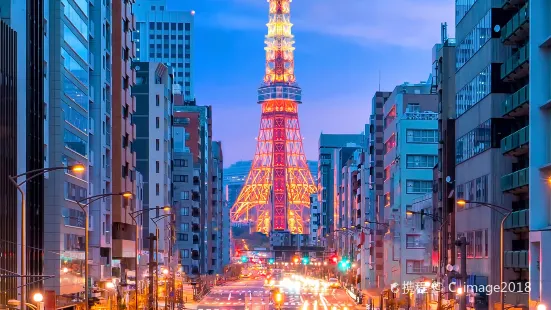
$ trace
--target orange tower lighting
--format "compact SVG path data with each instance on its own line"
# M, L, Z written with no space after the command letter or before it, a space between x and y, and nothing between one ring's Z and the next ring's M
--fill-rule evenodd
M294 72L293 37L291 31L292 25L290 21L290 0L269 0L269 12L268 33L265 40L266 64L264 82L258 90L258 103L262 108L260 127L254 159L245 183L231 211L232 222L248 222L253 224L254 231L269 234L274 231L287 231L293 234L308 233L310 194L315 193L316 189L304 153L298 117L298 106L301 102L301 89L296 83Z

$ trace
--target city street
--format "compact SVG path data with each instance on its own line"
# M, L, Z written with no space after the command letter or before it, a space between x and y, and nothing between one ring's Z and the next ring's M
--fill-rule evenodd
M211 292L206 296L202 300L197 307L198 310L246 309L249 310L269 310L274 309L273 301L271 300L269 288L263 286L263 280L242 279L236 282L213 288ZM342 310L350 310L355 309L356 305L343 289L331 289L321 292L316 292L309 290L291 291L283 289L282 291L284 295L283 309Z

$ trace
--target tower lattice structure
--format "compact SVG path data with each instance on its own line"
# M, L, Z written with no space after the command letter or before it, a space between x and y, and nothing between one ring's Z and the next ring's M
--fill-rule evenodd
M254 231L269 234L273 231L288 231L293 234L308 233L310 195L317 191L305 157L298 116L298 106L301 102L301 89L296 83L294 71L294 38L291 31L292 25L290 21L290 0L269 0L269 12L268 33L265 38L266 64L264 82L258 90L258 102L262 108L260 127L256 150L251 169L241 192L231 210L232 221L252 223Z

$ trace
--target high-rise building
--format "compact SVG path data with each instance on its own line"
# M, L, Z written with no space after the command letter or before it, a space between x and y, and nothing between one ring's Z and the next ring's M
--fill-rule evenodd
M437 192L434 196L432 214L441 225L433 225L433 255L439 258L438 271L441 283L448 283L448 279L443 278L448 274L446 268L448 264L454 266L456 261L455 230L455 193L454 189L455 171L455 93L456 53L455 40L447 36L447 24L441 24L441 42L433 47L433 78L432 87L438 97L438 134L441 140L438 146L438 163L434 173L434 180ZM449 294L444 294L442 299L449 299ZM444 291L448 291L445 284Z
M45 135L45 123L47 104L45 107L45 78L44 59L45 51L44 43L46 24L44 17L45 0L23 0L21 1L0 1L0 18L17 33L17 84L17 174L37 169L42 169L48 163L45 159L47 139ZM21 244L20 224L23 215L26 220L26 264L24 274L31 276L44 274L44 201L44 176L39 176L27 182L24 186L26 205L26 214L22 215L21 209L17 207L17 224L13 224L13 218L4 217L0 220L8 223L0 222L0 226L6 225L10 232L17 226L17 244ZM42 289L43 281L27 281L25 288L27 292ZM7 298L9 294L14 294L21 290L14 281L7 281L9 293L1 297L0 300ZM17 263L21 258L20 247L16 247L12 253L17 255ZM18 263L18 271L20 274L22 265ZM19 194L18 205L22 202Z
M218 263L217 260L212 260L217 253L213 252L213 248L219 243L218 236L214 231L215 218L213 210L217 209L218 204L222 204L222 201L213 201L213 170L212 166L214 161L213 157L212 126L212 108L209 106L197 106L195 101L185 101L181 95L175 95L174 118L175 127L184 127L186 134L186 145L193 156L193 160L191 164L194 168L194 176L199 177L199 187L191 191L191 200L199 201L200 214L199 223L193 223L191 231L199 236L199 252L196 256L192 254L192 260L199 260L199 274L215 274ZM178 249L183 252L186 249Z
M259 133L253 163L244 185L231 211L232 220L236 222L248 222L251 217L253 221L252 230L265 234L276 232L288 232L292 234L301 234L308 233L309 212L310 196L316 189L312 176L309 170L304 152L298 117L298 106L302 101L301 89L296 82L294 66L292 25L290 21L290 0L269 0L269 13L268 34L266 38L266 61L264 83L258 90L258 102L262 108Z
M318 147L319 151L317 188L318 186L318 202L321 208L321 216L320 227L323 228L318 230L318 237L325 241L326 246L332 247L333 234L335 230L335 222L334 215L336 211L334 205L337 198L337 191L338 181L341 175L340 170L342 166L341 160L337 158L342 152L346 152L345 156L347 160L350 154L354 150L362 147L365 137L361 134L321 134L319 140ZM338 170L335 170L335 165L339 166Z
M479 0L456 2L456 61L455 90L456 94L455 117L455 177L454 181L456 202L462 199L478 203L468 203L455 206L455 239L465 236L468 243L466 251L466 268L472 285L501 284L500 275L500 252L500 224L503 217L503 210L488 207L488 203L510 210L512 199L516 209L523 209L527 202L522 193L528 193L527 182L516 181L519 174L527 173L521 169L528 167L527 156L503 156L503 144L502 139L517 129L521 129L519 121L503 119L507 114L508 96L518 90L522 91L509 98L516 98L523 92L520 88L526 82L520 82L520 74L526 77L528 73L525 60L527 49L520 49L516 55L511 47L505 47L501 39L517 21L506 24L515 12L504 9L510 1ZM493 307L500 302L500 294L487 294L467 299L467 306ZM506 249L511 250L511 240L508 232L505 239ZM518 76L520 83L505 83L513 76ZM519 242L517 250L527 250L527 243ZM518 269L527 269L527 266L518 265ZM513 190L517 195L509 195ZM456 259L456 267L461 264ZM508 270L504 276L510 275Z
M193 63L193 47L194 11L176 11L168 10L166 0L138 0L134 6L134 11L136 15L136 31L133 36L136 42L136 60L143 62L158 62L167 64L174 68L174 82L181 86L183 95L185 100L193 100L195 97L194 93L193 74L194 70Z
M136 135L136 128L132 120L137 108L135 99L132 95L132 88L135 84L135 72L131 65L132 60L135 59L136 46L132 39L132 33L135 29L135 18L133 13L134 1L112 1L112 18L111 23L112 31L111 42L106 43L112 46L112 68L105 73L111 72L113 77L111 83L113 88L111 104L112 127L111 136L111 189L113 193L120 193L128 191L136 194L135 174L136 168L136 155L133 146ZM137 211L136 199L129 199L119 196L113 196L112 201L112 258L120 262L121 277L127 279L127 271L136 271L135 260L136 225L129 213ZM165 132L167 126L165 121Z
M310 195L310 215L309 240L309 244L313 246L322 246L321 240L318 236L318 230L320 226L321 209L320 209L318 200L317 193L315 193Z
M165 250L166 238L170 238L164 228L169 226L170 218L156 219L163 214L163 207L172 205L172 160L173 154L172 137L172 96L173 74L172 69L164 64L152 62L133 62L132 67L136 73L136 80L131 92L136 101L136 111L133 115L133 122L136 127L136 135L133 145L136 155L136 170L143 175L144 188L143 209L154 209L144 214L143 225L143 246L149 250L149 233L156 233L156 228L160 227L157 245L161 255ZM157 258L158 262L163 261L164 254Z
M367 186L368 190L366 195L367 201L365 208L365 215L371 229L367 238L369 242L367 248L374 248L366 253L364 248L363 256L371 256L371 259L366 259L372 263L363 273L362 283L366 284L361 288L366 289L380 287L384 287L384 252L383 237L386 233L387 229L385 225L376 223L384 223L384 205L383 201L384 193L384 144L383 140L384 126L384 113L383 108L386 101L390 96L392 92L387 92L377 91L373 97L372 100L369 130L366 130L367 139L367 146L369 157L366 164L367 173Z
M545 305L548 309L551 304L551 280L549 276L551 272L551 250L550 246L551 238L551 207L549 201L549 180L551 173L549 169L550 153L548 148L550 136L548 127L550 114L548 107L550 97L549 90L549 81L551 81L551 71L546 64L550 61L549 49L551 45L551 32L549 27L551 2L539 0L530 0L528 15L522 16L527 7L525 7L517 13L516 18L526 24L528 16L530 20L530 40L526 44L530 52L529 95L513 95L512 102L522 106L526 105L529 97L528 115L530 123L527 140L523 140L525 136L519 136L519 140L514 140L520 146L529 147L530 166L527 175L530 185L528 198L529 202L529 276L529 305L531 310L536 309L538 305ZM523 219L518 222L525 226L526 221ZM516 210L517 214L523 212ZM521 30L515 27L515 31Z
M425 251L426 245L429 240L423 237L415 230L412 219L406 215L408 211L412 211L412 205L415 199L433 191L433 168L437 165L438 143L438 129L437 96L431 93L432 79L416 84L405 83L397 86L385 102L383 107L384 116L383 121L383 163L384 167L383 176L384 182L383 187L384 221L389 227L388 232L384 239L385 253L393 253L385 256L384 266L385 286L406 281L413 281L422 276L434 276L435 270L432 265L432 257L427 257Z
M18 56L17 34L5 21L0 20L0 46L4 47L0 51L0 144L4 150L0 154L0 175L5 177L0 178L0 234L0 252L7 253L0 261L0 267L3 273L18 274L17 248L18 240L18 226L17 222L19 206L17 197L18 193L16 188L7 177L17 175L17 165L18 159L17 150L18 138L17 129L18 121L17 114L18 96L17 92L18 76L17 70ZM0 295L0 305L7 305L8 299L17 299L17 278L6 278L0 281L0 291L6 293Z
M103 73L103 55L91 52L107 46L106 41L108 37L102 38L102 23L110 24L110 18L105 12L111 6L108 2L95 5L88 2L46 1L44 8L44 18L48 25L45 32L47 43L45 48L43 65L47 70L44 82L46 91L44 101L48 112L45 116L48 126L45 135L49 139L43 146L46 152L47 165L55 167L64 166L80 163L86 166L86 173L59 171L49 173L45 181L44 256L45 262L44 273L55 276L45 281L46 288L54 291L59 295L68 295L84 292L84 228L86 215L76 203L92 195L111 192L105 177L99 184L102 175L107 177L108 168L100 163L101 154L107 149L110 138L102 135L110 130L110 112L106 110L104 100L111 91L106 85L111 82ZM87 207L91 231L89 259L99 264L99 255L101 244L99 235L102 210L110 209L108 200L98 200ZM96 270L91 270L96 277L91 283L100 280L101 273ZM90 187L90 179L98 180L97 187ZM103 163L110 161L105 155ZM106 28L104 33L110 33L110 29ZM95 128L101 129L98 133Z
M224 250L229 248L229 243L224 248L224 238L228 243L229 239L229 235L223 235L223 232L229 229L223 227L229 226L229 222L224 222L224 207L225 203L224 196L224 190L222 185L223 179L223 160L222 143L219 141L213 141L211 146L212 158L210 166L211 171L210 174L210 199L212 206L210 223L206 224L210 226L212 243L209 250L212 255L210 258L212 265L211 269L215 273L222 273L223 269Z
M186 131L184 127L176 123L174 127L173 193L173 212L176 216L176 242L175 246L178 251L179 262L182 266L184 273L190 277L195 277L199 275L199 265L200 233L193 226L198 226L200 222L201 211L199 199L192 199L192 192L199 192L200 184L199 169L195 169L193 163L193 155L185 144L186 138L190 136Z

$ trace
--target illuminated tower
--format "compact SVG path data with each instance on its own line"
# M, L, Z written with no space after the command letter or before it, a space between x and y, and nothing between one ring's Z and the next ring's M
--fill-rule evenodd
M262 107L261 121L256 150L251 169L241 192L232 208L232 221L237 222L252 222L255 231L267 234L273 231L288 231L293 234L308 233L310 194L316 190L304 153L298 118L298 105L301 101L301 90L295 82L294 67L292 25L290 21L290 0L268 0L270 13L266 41L266 72L263 85L258 89L258 102Z

